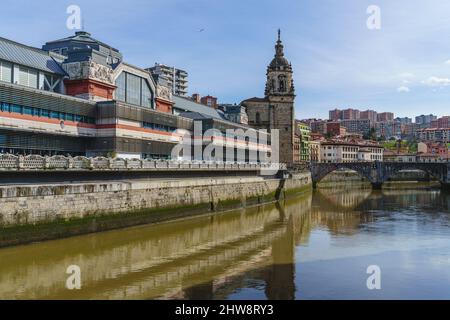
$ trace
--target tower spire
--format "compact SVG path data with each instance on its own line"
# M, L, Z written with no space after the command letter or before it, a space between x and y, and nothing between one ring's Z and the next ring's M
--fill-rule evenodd
M278 37L277 42L275 48L275 57L282 57L284 56L283 47L284 49L281 39L281 29L278 29Z

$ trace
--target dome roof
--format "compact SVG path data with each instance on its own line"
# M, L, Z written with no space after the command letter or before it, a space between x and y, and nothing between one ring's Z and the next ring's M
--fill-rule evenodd
M286 67L290 67L290 64L288 60L283 56L277 56L271 61L270 66L270 68L273 69L281 67L281 66Z

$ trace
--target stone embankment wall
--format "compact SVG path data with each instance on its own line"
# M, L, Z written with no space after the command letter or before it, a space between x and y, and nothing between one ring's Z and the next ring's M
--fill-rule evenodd
M203 178L191 179L187 178L174 180L149 180L113 181L93 183L16 185L0 185L0 246L4 246L51 239L148 223L160 222L194 215L226 210L274 201L303 192L311 188L311 173L298 173L287 179L265 179L261 177Z

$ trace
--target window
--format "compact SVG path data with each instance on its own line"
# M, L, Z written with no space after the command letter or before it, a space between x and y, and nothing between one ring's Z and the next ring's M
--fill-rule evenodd
M22 111L22 107L18 105L11 105L10 112L16 113L20 113L21 115Z
M42 109L41 112L41 116L44 117L50 118L50 114L49 110Z
M53 111L51 111L50 114L50 118L57 119L59 119L60 116L59 112Z
M259 112L257 112L256 115L256 122L257 124L261 124L261 117Z
M132 104L150 108L154 107L153 106L153 93L150 88L149 84L146 79L140 77L126 72L122 72L119 76L116 81L116 100L126 102Z
M120 101L126 101L126 73L124 72L122 72L117 79L116 82L117 89L115 90L116 94L116 99Z
M73 114L68 113L67 115L66 113L66 120L69 121L74 121L75 117L75 115Z
M12 64L7 62L0 62L0 81L8 82L11 83L12 81Z
M33 108L29 107L24 107L23 110L23 114L28 115L33 115Z
M127 74L127 84L126 88L127 102L132 104L139 105L141 104L141 78L137 76L131 74Z
M146 80L144 79L142 79L142 106L150 108L152 107L152 94L149 86Z
M1 111L6 112L10 112L10 105L7 103L2 103L0 104L1 110Z
M22 67L20 67L19 70L19 84L25 86L34 88L38 88L37 82L38 76L37 71L30 69Z

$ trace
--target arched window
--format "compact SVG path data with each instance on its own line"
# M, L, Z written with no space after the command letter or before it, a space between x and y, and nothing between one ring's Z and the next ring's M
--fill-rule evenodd
M153 93L151 89L147 80L139 76L126 72L122 72L117 79L116 82L115 98L120 101L126 102L132 104L150 108L153 108Z

